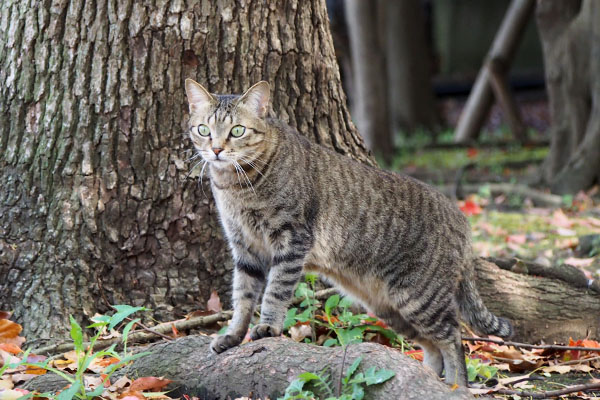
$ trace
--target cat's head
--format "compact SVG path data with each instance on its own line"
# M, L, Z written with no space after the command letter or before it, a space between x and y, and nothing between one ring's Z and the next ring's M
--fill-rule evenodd
M190 116L189 121L189 132L192 143L201 156L213 166L217 168L229 168L238 163L253 159L263 152L269 142L266 136L267 126L265 120L268 108L270 91L269 84L264 81L258 82L241 95L217 95L209 93L204 87L191 79L186 79L185 87L189 105Z

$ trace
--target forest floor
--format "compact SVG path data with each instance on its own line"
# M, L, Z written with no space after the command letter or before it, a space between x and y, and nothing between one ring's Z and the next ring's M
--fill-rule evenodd
M554 205L542 204L547 198L499 192L490 185L497 183L512 185L535 184L538 169L548 150L544 145L528 147L517 145L470 148L431 148L414 138L410 149L407 145L390 167L437 185L452 195L458 192L457 187L477 183L476 191L466 192L456 201L472 224L475 250L479 255L506 258L514 257L548 266L566 263L581 269L589 279L598 279L600 275L600 192L598 187L576 195L550 199ZM562 348L533 349L481 340L464 341L472 393L500 398L556 398L562 394L563 398L600 398L600 343L592 338L565 338L563 345L582 347L590 350L569 350ZM96 394L89 397L132 400L146 397L169 398L163 387L169 383L167 379L152 377L120 380L111 384L102 381L110 375L108 369L127 356L126 352L106 352L87 350L93 360L87 366L82 363L86 347L72 335L78 331L71 322L71 335L81 351L60 351L50 358L20 351L27 348L26 339L20 335L20 326L10 320L10 313L0 312L0 369L0 400L11 400L29 392L17 388L24 382L40 374L57 373L80 374L85 389ZM295 294L298 300L288 314L285 333L293 340L328 346L345 345L354 341L372 341L395 348L420 361L423 353L410 343L397 336L373 316L365 315L331 292L324 294L314 288L316 277L309 276L299 286ZM98 339L126 337L145 329L137 322L128 322L117 312L97 328ZM214 292L205 309L196 315L206 316L222 312L219 296ZM189 334L189 330L175 328L179 322L169 323L162 336L174 337ZM226 322L213 323L191 333L213 335L225 326ZM599 391L568 390L578 385L593 387ZM130 307L128 312L141 311ZM472 332L466 331L465 336L473 336Z

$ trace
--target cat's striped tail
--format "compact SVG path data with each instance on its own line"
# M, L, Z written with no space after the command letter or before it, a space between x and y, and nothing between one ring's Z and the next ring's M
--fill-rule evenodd
M460 310L464 320L479 333L499 336L505 338L510 338L513 334L513 328L511 323L506 319L496 316L489 311L483 302L475 285L475 279L474 268L476 264L480 262L478 258L474 258L471 266L465 267L465 274L459 286L458 303L459 301Z

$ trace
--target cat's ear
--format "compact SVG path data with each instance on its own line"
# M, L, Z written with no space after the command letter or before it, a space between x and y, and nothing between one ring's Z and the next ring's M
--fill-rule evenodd
M267 114L270 95L270 85L265 81L260 81L247 90L241 97L237 103L244 106L259 118L264 118Z
M193 80L189 78L185 80L185 88L191 113L195 109L200 109L205 108L214 104L217 100L201 85Z

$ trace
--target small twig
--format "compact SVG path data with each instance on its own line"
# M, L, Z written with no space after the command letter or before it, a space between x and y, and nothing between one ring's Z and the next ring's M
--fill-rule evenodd
M528 376L520 379L518 379L507 384L512 385L522 382L529 381L543 381L546 379L540 376Z
M140 331L131 333L128 337L128 343L137 343L150 340L157 335L154 332L159 332L163 333L171 331L173 325L178 330L185 330L199 327L212 325L218 322L229 320L232 315L232 311L223 311L218 313L206 316L192 318L188 320L182 320L160 324L153 328L153 332ZM73 343L64 343L59 345L47 346L33 350L31 354L54 354L73 350ZM94 346L94 350L103 349L121 341L121 337L104 340L98 340ZM83 344L85 348L91 344L87 342Z
M505 345L512 346L520 348L533 349L563 350L574 350L583 351L600 352L600 348L596 348L576 346L552 345L536 345L509 341L505 341L500 339L483 338L473 337L463 337L462 340L467 341L474 342L478 341L485 342L489 342L501 345Z
M535 399L544 399L552 397L556 397L571 393L579 392L583 392L593 390L600 389L600 383L593 383L591 384L585 384L567 387L563 389L551 391L543 391L539 392L527 391L523 391L508 389L501 389L493 392L496 393L510 395L518 395L522 397L527 397Z
M174 338L172 338L162 333L153 330L139 321L136 323L144 330L155 335L159 336L164 339L171 342ZM118 311L108 300L105 296L102 284L99 278L96 273L96 278L100 293L100 294L106 305L114 311ZM128 317L124 318L129 321L132 321L132 319Z
M339 292L334 288L329 288L327 289L319 290L314 293L314 298L318 300L322 300L327 298ZM304 301L306 297L296 297L292 299L292 305L298 305Z
M342 383L344 371L344 367L346 358L348 345L346 345L345 347L344 345L344 350L342 362L340 369L340 373L337 390L336 396L339 397L341 396L342 388Z
M596 357L587 358L574 360L571 360L555 364L555 366L566 365L576 365L593 361L600 360L600 356L596 356Z

